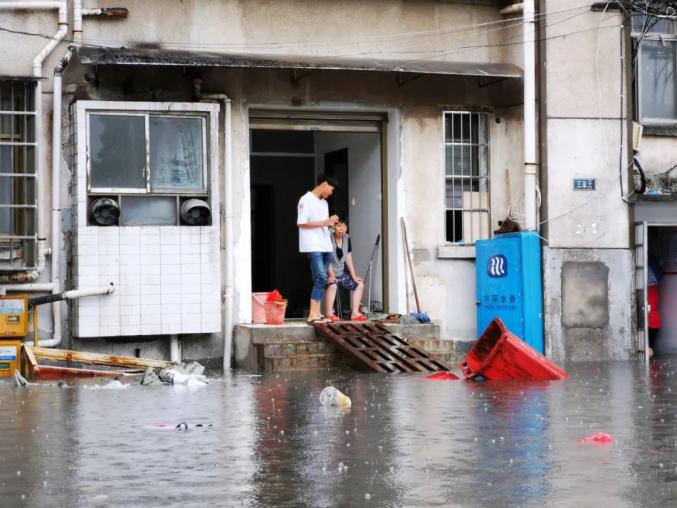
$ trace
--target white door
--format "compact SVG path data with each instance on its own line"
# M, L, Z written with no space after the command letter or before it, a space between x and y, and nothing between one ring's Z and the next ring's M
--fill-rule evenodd
M647 284L648 246L648 232L647 221L635 222L635 277L636 291L637 313L637 327L635 345L636 343L637 351L647 364L649 360L647 353L648 349L648 314L646 288Z

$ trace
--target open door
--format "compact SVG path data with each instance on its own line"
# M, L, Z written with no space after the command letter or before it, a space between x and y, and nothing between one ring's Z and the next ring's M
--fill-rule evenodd
M636 347L638 352L643 358L647 365L649 360L649 355L647 354L649 341L648 330L648 314L646 289L647 285L648 245L648 230L647 221L635 222L635 277L636 291L637 313L637 324Z

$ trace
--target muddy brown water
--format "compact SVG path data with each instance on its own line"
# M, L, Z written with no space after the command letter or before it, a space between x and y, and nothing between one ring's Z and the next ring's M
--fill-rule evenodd
M635 363L584 364L568 365L570 380L550 383L468 383L461 381L426 381L420 376L327 371L255 376L237 373L200 388L130 386L120 390L94 389L91 381L67 389L45 386L16 389L6 383L0 384L0 506L67 507L344 506L677 506L677 358L655 361L648 370ZM330 383L349 394L354 404L348 412L320 406L318 396L322 388ZM597 432L607 432L615 439L612 445L579 445L575 440ZM187 422L188 430L172 430L178 422Z

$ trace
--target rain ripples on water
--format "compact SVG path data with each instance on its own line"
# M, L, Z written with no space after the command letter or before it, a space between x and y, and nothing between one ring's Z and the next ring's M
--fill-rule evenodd
M677 506L677 358L655 361L649 369L632 363L578 364L568 366L569 381L545 383L468 383L461 381L424 381L423 376L370 374L350 371L293 372L260 376L236 374L195 389L176 386L141 387L133 384L124 390L91 390L91 380L68 388L41 385L17 390L8 383L0 383L0 493L2 506L181 506L512 506ZM348 410L319 405L319 392L330 383L351 397L353 406ZM612 444L575 444L578 439L603 431L613 436Z

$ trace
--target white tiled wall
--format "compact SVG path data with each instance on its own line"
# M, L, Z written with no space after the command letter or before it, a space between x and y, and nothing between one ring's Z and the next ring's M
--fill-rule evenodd
M76 335L80 337L98 337L201 333L218 333L221 327L220 290L219 237L215 227L144 226L136 227L86 227L78 228L76 267L77 286L82 288L102 285L113 282L117 288L114 294L82 299L77 302Z

